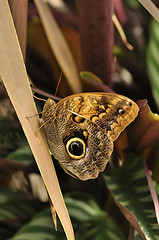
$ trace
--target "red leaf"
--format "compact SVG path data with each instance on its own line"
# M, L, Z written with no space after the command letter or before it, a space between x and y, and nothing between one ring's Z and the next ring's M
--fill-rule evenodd
M132 147L135 151L140 152L144 150L152 144L157 140L159 139L159 115L157 114L152 113L152 112L148 104L147 105L147 100L139 100L137 103L140 109L140 111L138 116L133 123L128 128L128 138L130 143L131 149Z

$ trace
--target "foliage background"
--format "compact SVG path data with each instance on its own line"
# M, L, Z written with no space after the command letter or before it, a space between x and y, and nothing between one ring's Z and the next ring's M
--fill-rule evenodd
M54 163L60 184L73 225L76 239L159 239L159 232L156 216L159 212L158 203L155 190L159 192L158 182L159 178L158 171L159 167L158 158L159 120L157 115L159 104L158 62L159 41L158 24L136 0L115 1L115 12L121 23L128 40L135 48L131 52L123 43L115 27L113 32L113 23L103 15L103 8L105 1L98 6L81 1L65 1L66 5L59 8L52 7L52 12L71 50L78 73L85 70L93 73L82 72L80 80L82 91L113 91L127 96L137 102L140 108L140 114L133 124L124 132L115 144L115 151L111 161L104 173L94 180L82 182L72 178L63 171L55 159ZM58 231L54 231L48 200L39 177L39 172L30 149L3 85L1 83L0 88L0 221L0 239L66 239L63 230L58 219ZM33 90L38 97L47 98L48 94L54 94L61 71L61 65L52 52L37 10L33 2L29 0L28 11L28 17L26 53L26 68L33 86ZM75 92L64 73L58 91L58 96L62 98ZM40 113L44 105L39 101L35 100ZM107 10L114 9L110 2ZM110 31L108 35L104 34L108 27ZM127 152L123 154L123 149L130 148ZM97 16L99 21L93 21ZM154 186L151 180L152 175Z

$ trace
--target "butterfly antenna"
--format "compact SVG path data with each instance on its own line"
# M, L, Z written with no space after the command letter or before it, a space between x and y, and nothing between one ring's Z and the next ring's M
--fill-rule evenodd
M56 90L54 96L56 97L59 86L62 78L62 72L61 72L57 85Z

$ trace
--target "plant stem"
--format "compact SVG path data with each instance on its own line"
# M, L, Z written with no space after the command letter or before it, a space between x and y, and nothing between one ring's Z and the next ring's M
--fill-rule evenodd
M90 71L97 75L100 78L108 85L111 86L112 84L113 59L112 53L113 51L113 28L112 15L114 11L114 0L101 0L100 3L95 0L76 0L77 9L79 18L79 27L81 42L82 56L83 66L83 70Z

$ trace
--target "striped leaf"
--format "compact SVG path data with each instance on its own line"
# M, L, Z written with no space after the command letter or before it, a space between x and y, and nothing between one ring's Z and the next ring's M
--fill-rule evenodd
M76 239L81 240L94 240L98 239L103 240L107 239L108 240L126 240L119 228L113 220L102 210L99 207L93 199L87 195L83 194L71 194L64 197L72 220L76 235ZM50 210L49 208L39 213L28 223L21 228L10 240L31 240L35 239L42 240L65 240L66 238L63 232L63 230L58 220L58 231L53 230Z
M46 205L37 200L26 200L22 198L20 194L15 192L15 193L11 191L5 189L1 189L0 198L0 239L7 239L13 235L19 228L33 217L39 210L40 209Z
M159 240L159 228L157 224L156 214L155 211L154 206L151 195L149 189L146 177L143 169L143 165L141 157L136 156L129 152L123 165L123 166L112 171L112 176L104 176L108 187L112 193L116 201L118 206L119 206L123 213L130 222L140 233L145 239L150 240Z
M83 240L99 240L97 239L103 240L107 239L108 240L124 240L125 238L123 234L118 226L105 211L101 210L95 201L90 196L86 194L77 193L75 194L71 194L66 196L65 201L67 206L72 220L73 220L73 225L75 228L75 232L77 235L76 239Z
M53 225L51 217L50 209L48 207L47 209L42 211L35 216L30 222L22 227L10 240L36 240L34 239L43 240L50 240L59 239L61 240L66 239L62 230L63 229L57 231L56 233L54 229L53 231Z
M70 215L73 220L73 225L75 228L75 232L77 235L77 239L84 240L99 240L97 239L103 240L107 239L108 240L124 240L125 238L123 234L117 225L110 217L105 211L101 210L94 200L87 195L83 194L72 194L69 196L68 194L65 200L66 204L68 208Z
M159 80L158 82L159 76L159 23L154 20L153 20L150 26L150 35L149 44L147 50L147 61L148 71L150 78L152 87L152 91L155 99L158 106L159 108Z

